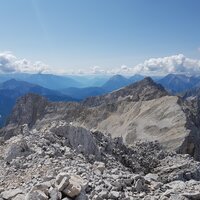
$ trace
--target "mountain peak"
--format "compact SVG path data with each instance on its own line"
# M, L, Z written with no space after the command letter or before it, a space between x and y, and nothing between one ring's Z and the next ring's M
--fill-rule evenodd
M103 104L107 104L115 102L123 98L131 97L131 101L149 100L154 99L160 98L160 97L169 95L167 91L159 84L155 83L150 77L147 77L142 80L124 87L118 90L117 90L105 95L94 97L89 98L84 101L84 104L90 106L95 106Z
M117 74L113 76L109 79L111 80L118 79L120 78L121 79L127 79L125 77L119 74Z
M151 77L145 77L144 79L139 82L144 82L152 84L153 83L155 83Z
M167 94L167 93L162 85L159 84L153 81L154 80L150 77L145 77L145 78L137 82L133 83L128 86L125 87L119 90L125 90L133 88L133 89L140 88L142 91L142 87L144 89L148 87L148 88L155 89L166 94Z
M14 79L13 77L12 79L10 79L0 84L0 88L7 89L14 89L18 87L32 87L36 85L23 81Z
M125 77L121 75L117 74L117 75L112 76L102 87L105 91L110 92L117 89L127 85L130 83L128 79Z

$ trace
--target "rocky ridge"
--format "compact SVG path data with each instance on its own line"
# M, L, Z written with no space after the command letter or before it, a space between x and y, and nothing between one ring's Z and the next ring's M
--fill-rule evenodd
M21 131L19 135L11 137L10 139L1 142L0 154L1 158L0 163L0 195L1 199L5 199L48 200L48 199L55 200L63 199L68 200L73 199L77 200L94 199L128 199L126 200L142 199L146 200L151 199L199 199L200 192L200 163L194 160L188 155L181 155L174 152L165 151L157 142L137 142L131 147L124 146L122 138L116 138L114 139L99 132L92 132L82 128L70 125L63 121L54 121L38 130L28 128L28 124L18 127ZM87 143L85 142L86 138L92 144L89 148ZM74 142L74 135L81 135Z

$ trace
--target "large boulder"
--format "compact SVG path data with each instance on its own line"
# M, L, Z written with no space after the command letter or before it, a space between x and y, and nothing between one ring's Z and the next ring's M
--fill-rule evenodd
M7 147L5 151L4 158L7 162L9 162L18 157L26 156L30 154L30 150L26 142L23 138L19 136L14 136L16 137L13 137L6 142L7 143Z
M95 139L90 131L84 128L70 125L63 124L65 125L60 125L52 128L51 131L52 132L59 136L66 138L72 148L77 150L78 152L83 153L85 156L94 155L97 161L101 159L101 154L98 146Z
M5 191L1 193L1 195L3 199L10 200L20 194L23 194L23 191L20 189L10 189L12 190Z
M73 198L77 196L81 193L82 188L84 185L84 181L80 176L76 175L70 175L66 173L59 173L56 178L56 182L55 184L59 191L61 192L68 197Z
M48 200L49 199L47 195L43 192L39 190L35 190L30 192L26 195L26 196L25 200Z
M97 171L99 171L102 175L105 169L105 163L96 161L95 163L94 161L93 168L94 172Z
M73 198L79 195L81 192L83 181L83 180L80 176L74 175L72 175L69 180L69 184L68 185L62 192L69 197Z

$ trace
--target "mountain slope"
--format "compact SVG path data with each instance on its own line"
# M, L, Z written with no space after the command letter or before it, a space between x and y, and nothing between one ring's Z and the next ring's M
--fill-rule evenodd
M9 132L14 131L16 135L8 139L0 145L0 173L3 180L1 184L1 193L2 199L16 199L20 200L57 199L63 200L116 199L162 199L166 197L175 200L182 199L198 199L200 181L200 163L194 160L188 155L181 155L171 151L165 151L158 142L137 142L131 147L124 144L120 137L114 139L97 131L93 132L81 127L70 125L66 122L57 120L46 122L43 126L30 128L26 125L19 125L16 127L9 127ZM33 101L42 103L37 97L32 95ZM47 105L41 105L46 109ZM190 198L184 198L186 196Z
M180 93L185 91L194 87L198 84L200 83L200 78L195 76L189 76L177 74L169 74L163 78L157 81L157 82L161 84L169 91L173 93Z
M110 92L112 91L128 85L131 82L128 79L121 75L114 75L116 76L112 76L102 87L105 91Z
M72 88L68 88L61 90L62 93L70 96L73 98L78 99L84 99L92 96L96 96L101 95L107 92L102 88L100 87L92 87L80 88L70 87Z
M81 84L73 79L68 77L60 76L49 74L33 74L28 77L29 78L24 79L24 81L39 85L43 87L48 88L55 90L61 89L69 87L77 87L81 86Z
M4 82L9 80L11 79L15 79L19 81L23 81L34 84L39 85L43 87L56 90L65 88L70 87L80 87L83 85L79 81L69 77L56 75L52 74L37 74L19 73L14 73L12 74L0 74L0 82Z
M147 77L141 81L131 84L130 85L120 89L104 95L95 97L91 97L87 99L83 102L84 105L91 106L97 106L103 104L109 104L125 98L129 98L131 100L129 101L149 100L154 98L158 98L164 96L168 94L161 85L156 84L151 78Z
M63 93L77 99L81 99L83 100L86 98L94 96L102 95L106 93L111 92L117 89L119 89L126 86L130 84L138 81L143 79L144 77L140 75L135 75L129 78L126 78L120 75L116 75L112 77L102 86L100 87L95 87L77 88L73 87L64 89L60 91Z
M14 79L10 79L12 80L9 80L0 84L0 90L3 91L7 90L9 91L13 91L13 95L11 95L17 98L19 95L21 96L27 93L34 93L39 94L43 96L55 96L60 97L63 101L64 99L69 100L75 100L69 96L65 95L64 95L58 91L56 91L42 87L38 85L29 83L24 81L18 81ZM49 100L51 100L50 98Z
M145 78L143 77L145 76L139 75L141 74L136 74L130 77L129 78L130 83L134 83L135 82L140 81Z
M190 106L186 105L179 97L169 95L162 86L157 84L150 78L146 78L141 81L105 95L89 98L81 103L55 103L49 102L42 98L35 98L31 95L23 97L17 104L14 109L9 121L9 125L16 124L29 124L29 126L38 129L53 120L63 121L66 123L92 130L100 131L106 134L110 134L113 138L121 136L126 144L131 145L137 140L159 141L166 149L173 150L183 153L187 153L195 157L195 159L200 160L200 151L199 142L200 138L199 123L191 109ZM35 109L32 105L45 105L45 109L39 109L37 115L27 115L26 110L30 110L29 113L32 113Z
M182 94L183 98L186 99L190 97L193 98L198 98L199 100L200 96L200 87L196 87L191 89L190 89L186 91L186 92Z

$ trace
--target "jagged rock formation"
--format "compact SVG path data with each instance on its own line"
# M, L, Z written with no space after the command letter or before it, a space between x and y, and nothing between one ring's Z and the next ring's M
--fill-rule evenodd
M39 119L43 117L45 112L45 109L48 103L46 99L35 94L29 94L31 95L26 95L21 98L20 99L16 104L16 106L15 106L11 116L10 115L9 123L16 124L27 124L30 126L31 126L35 123L37 119ZM24 106L25 105L27 106Z

